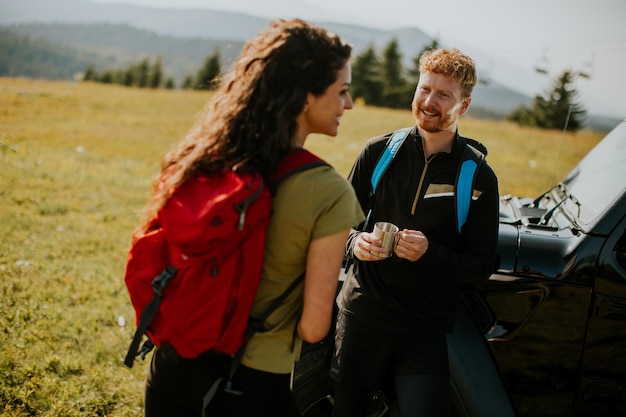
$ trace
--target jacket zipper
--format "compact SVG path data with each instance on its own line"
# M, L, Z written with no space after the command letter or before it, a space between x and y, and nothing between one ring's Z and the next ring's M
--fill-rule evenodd
M430 158L426 158L425 149L423 149L425 163L418 186L414 199L411 211L411 215L415 215L416 206L422 189L425 177L429 167L430 162L438 155L433 153Z

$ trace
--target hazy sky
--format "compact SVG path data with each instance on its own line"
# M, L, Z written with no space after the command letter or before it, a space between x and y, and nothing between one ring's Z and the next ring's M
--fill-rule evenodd
M155 7L200 8L234 11L270 18L281 17L299 17L309 20L348 23L383 29L417 27L446 46L454 46L474 57L480 70L500 82L530 95L541 94L550 88L555 78L566 69L591 74L590 78L579 78L576 85L581 94L579 98L590 113L626 118L626 0L433 0L429 2L412 0L144 0L90 0L102 3L124 3ZM539 64L549 69L549 76L541 75L533 70Z

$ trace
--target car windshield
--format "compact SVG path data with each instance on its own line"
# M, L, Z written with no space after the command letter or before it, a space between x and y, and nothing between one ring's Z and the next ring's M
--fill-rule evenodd
M578 216L578 221L583 225L590 224L608 208L626 189L626 120L612 130L598 145L592 149L566 177L563 181L568 194L575 196L575 200L564 201L563 207L573 214Z

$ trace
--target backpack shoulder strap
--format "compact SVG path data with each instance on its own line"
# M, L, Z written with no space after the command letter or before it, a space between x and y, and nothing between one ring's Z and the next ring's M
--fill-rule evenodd
M404 142L405 139L412 128L407 126L406 128L402 128L395 131L387 142L385 149L379 158L372 175L371 180L371 186L370 195L373 196L381 177L385 173L391 162Z
M294 148L280 161L274 174L273 183L274 189L278 184L279 182L296 173L300 172L320 166L331 166L318 156L303 148Z
M376 189L380 180L397 154L409 132L413 128L409 127L397 129L388 140L386 144L385 148L379 157L370 180L370 187L369 198L372 199L375 194ZM366 215L365 228L369 226L372 209L371 206Z
M466 144L458 171L457 176L455 190L455 200L457 223L457 230L460 235L462 233L462 229L467 219L474 186L475 175L485 158L484 154L469 144Z

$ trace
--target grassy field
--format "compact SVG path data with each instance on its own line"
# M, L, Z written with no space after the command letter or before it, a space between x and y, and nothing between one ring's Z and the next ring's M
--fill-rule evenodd
M209 96L205 92L140 90L113 86L0 78L0 277L0 416L142 416L142 392L147 363L139 361L131 371L123 366L122 361L134 330L132 309L122 280L129 237L148 194L150 181L157 172L161 155L188 129ZM460 133L481 140L489 149L488 160L499 177L501 194L535 195L563 176L603 135L591 132L574 134L526 129L504 122L491 122L461 118ZM338 138L310 137L306 146L326 159L345 176L365 139L412 123L410 112L358 106L345 114Z

